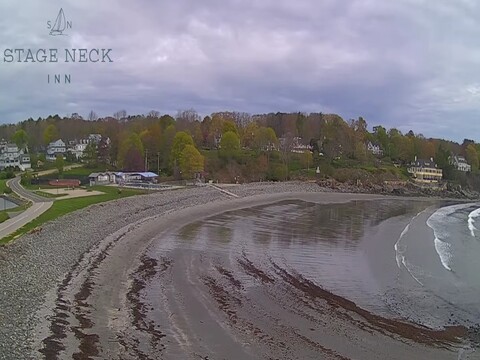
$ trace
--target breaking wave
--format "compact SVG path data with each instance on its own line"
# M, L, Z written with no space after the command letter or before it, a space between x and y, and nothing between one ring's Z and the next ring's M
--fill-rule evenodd
M441 208L430 216L426 223L434 232L434 238L435 248L443 267L449 271L452 271L452 260L451 245L445 240L448 236L447 228L454 220L449 216L459 210L471 206L471 204L461 204L459 205L454 205Z
M475 226L474 223L475 223L475 219L480 216L480 208L469 213L468 218L468 228L470 231L472 237L476 236L475 235L475 231L478 230Z

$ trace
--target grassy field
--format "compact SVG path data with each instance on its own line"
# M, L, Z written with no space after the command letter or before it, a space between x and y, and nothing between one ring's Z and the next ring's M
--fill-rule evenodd
M0 194L6 193L5 192L7 188L6 182L9 180L4 179L2 180L0 180Z
M11 235L0 240L0 244L5 244L21 235L29 232L47 222L69 213L86 207L90 205L136 195L144 194L147 192L143 191L130 189L122 189L122 193L118 193L117 187L99 186L91 187L92 190L96 190L106 193L102 195L75 198L55 201L51 207L51 208L34 220L24 226Z
M9 219L9 215L8 215L7 211L0 211L0 223L4 223L3 222Z

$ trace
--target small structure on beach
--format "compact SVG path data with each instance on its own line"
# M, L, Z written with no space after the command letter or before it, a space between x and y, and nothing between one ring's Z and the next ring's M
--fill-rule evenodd
M89 180L90 186L99 185L105 185L117 183L117 173L113 172L94 172L89 175Z
M151 172L118 172L117 174L116 172L117 180L120 183L130 183L134 182L147 183L154 183L158 182L158 174Z

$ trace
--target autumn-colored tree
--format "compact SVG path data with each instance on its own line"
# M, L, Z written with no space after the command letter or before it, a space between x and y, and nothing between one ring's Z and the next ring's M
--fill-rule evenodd
M49 125L48 125L44 131L43 136L44 144L47 145L53 141L59 138L59 134L57 129L55 125L51 124Z
M182 173L182 177L186 179L190 179L194 177L195 173L202 172L204 169L204 157L200 153L195 147L195 146L191 144L185 145L180 154L179 163L180 169Z
M245 147L249 148L253 148L254 147L255 135L257 132L259 128L258 124L255 122L251 122L242 130L241 144Z
M187 145L195 145L191 135L185 132L181 131L176 133L173 139L172 145L170 153L170 164L172 167L178 166L181 154L184 149Z
M143 159L142 154L136 147L132 146L131 146L125 155L123 162L123 166L126 171L143 171L144 169L144 163Z
M235 158L239 155L240 147L240 140L237 134L231 131L227 131L222 137L220 143L219 156L226 160L230 160Z
M126 165L127 153L133 148L139 153L141 157L143 157L144 151L144 147L139 135L135 133L132 133L126 138L122 141L119 151L119 163L121 167L125 167Z

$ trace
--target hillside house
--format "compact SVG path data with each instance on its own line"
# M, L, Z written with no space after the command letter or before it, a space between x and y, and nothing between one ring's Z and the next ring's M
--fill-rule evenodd
M437 183L442 180L443 174L442 169L439 169L437 165L432 158L429 160L416 159L418 158L416 156L415 159L410 165L407 170L411 174L415 182L424 183Z
M455 156L449 158L450 164L454 166L456 170L464 172L470 172L471 170L471 165L469 165L464 157L462 156L455 155Z
M373 143L369 141L367 144L367 151L368 151L374 155L377 156L381 156L383 155L383 151L378 144L374 143Z
M46 160L51 161L55 161L57 156L57 155L61 155L64 157L67 150L67 149L66 145L64 141L60 139L50 143L47 147L46 158Z
M22 171L24 171L31 168L30 158L29 154L25 154L24 150L18 148L16 144L9 143L5 142L0 142L0 169L2 170L8 167L18 167Z

